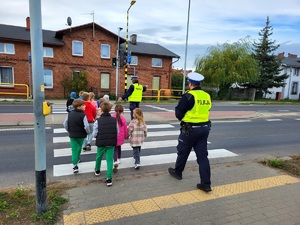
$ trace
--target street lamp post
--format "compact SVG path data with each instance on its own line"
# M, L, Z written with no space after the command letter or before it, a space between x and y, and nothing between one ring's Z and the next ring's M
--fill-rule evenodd
M133 4L134 5L136 1L137 0L132 0L129 7L127 11L127 17L126 32L126 56L128 56L128 43L129 45L128 41L129 43L128 38L128 31L129 15L129 11ZM125 93L127 89L127 84L128 68L128 64L126 61L125 68Z
M124 29L120 27L118 29L118 43L117 47L116 62L116 94L115 92L116 98L116 102L118 98L118 88L119 72L119 47L120 43L119 45L120 41L120 31Z
M185 90L185 84L186 74L186 70L187 54L188 40L189 26L190 10L190 4L191 0L189 0L188 11L187 27L186 36L185 54L184 69L183 84L182 90L182 94L184 94Z

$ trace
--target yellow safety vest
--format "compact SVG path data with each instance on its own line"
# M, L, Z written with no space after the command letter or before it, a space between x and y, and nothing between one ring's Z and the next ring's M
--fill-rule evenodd
M187 123L195 123L208 122L209 120L209 109L210 111L212 105L210 95L202 90L192 90L187 93L193 94L195 102L193 107L191 110L187 111L185 115L182 120L183 121Z
M141 102L142 98L143 86L137 83L134 83L133 86L134 86L134 90L130 96L128 97L128 101L131 102Z

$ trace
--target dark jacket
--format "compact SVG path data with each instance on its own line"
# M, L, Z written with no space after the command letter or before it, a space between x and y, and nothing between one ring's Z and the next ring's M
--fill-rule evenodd
M69 112L68 117L68 127L69 137L74 138L85 138L87 135L87 133L85 129L84 122L85 113L81 110L75 109L73 111Z
M113 117L112 118L110 113L102 113L100 117L97 120L98 126L98 130L96 138L96 146L101 147L112 146L116 146L117 142L117 125L116 118Z

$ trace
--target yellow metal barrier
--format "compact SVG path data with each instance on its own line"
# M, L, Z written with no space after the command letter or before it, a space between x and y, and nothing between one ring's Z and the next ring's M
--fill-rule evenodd
M152 95L143 95L143 98L156 98L158 103L161 99L164 98L170 99L171 98L176 99L180 99L182 95L182 94L182 90L172 89L147 89L146 92L147 94L150 91L152 91ZM177 95L171 94L175 92L181 93L181 94L176 96ZM157 92L156 96L154 93L156 93Z
M21 96L25 95L28 102L29 98L29 88L27 84L18 84L4 83L0 83L0 89L5 88L3 87L8 87L23 86L26 88L26 93L22 92L1 92L0 90L0 95L23 95ZM4 85L6 86L1 86Z

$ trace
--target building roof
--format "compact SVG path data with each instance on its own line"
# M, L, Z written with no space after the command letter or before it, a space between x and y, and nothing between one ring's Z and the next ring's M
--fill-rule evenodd
M298 57L299 58L289 57L284 57L283 59L282 57L282 62L280 62L284 65L283 66L289 67L293 67L300 68L300 58Z
M14 26L10 25L0 24L0 39L8 40L21 41L26 42L30 42L30 30L26 29L26 27ZM56 31L46 30L42 30L43 40L44 44L55 45L62 45L64 44L61 39L55 38Z
M149 43L139 42L135 43L137 44L132 44L130 41L128 44L128 48L130 52L138 54L153 55L170 57L175 58L180 58L180 56L172 52L158 44ZM120 49L125 49L125 44L127 43L124 43L120 45Z
M65 43L62 41L63 35L73 31L83 29L90 28L99 29L117 39L118 35L110 31L95 23L84 24L79 26L67 28L62 30L55 31L47 30L42 30L44 44L53 45L57 45L61 46ZM129 43L128 48L132 53L149 55L166 56L164 57L180 58L180 56L172 52L158 44L150 43L138 42L135 44ZM5 40L9 41L9 40L26 42L30 42L30 30L26 29L26 27L15 26L11 25L0 24L0 40ZM120 36L120 49L125 49L125 39Z

